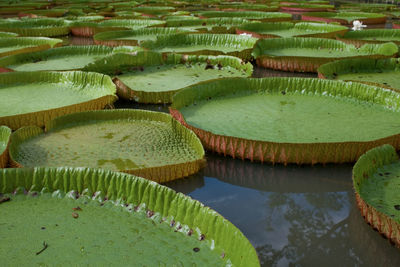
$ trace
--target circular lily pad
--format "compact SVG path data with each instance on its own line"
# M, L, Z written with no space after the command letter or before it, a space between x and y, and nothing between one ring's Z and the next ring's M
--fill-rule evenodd
M56 167L60 166L101 168L132 173L159 182L164 182L194 174L202 167L204 160L204 150L198 138L190 131L175 121L170 115L163 113L138 110L110 110L81 113L76 113L57 118L45 125L45 133L40 127L26 127L16 131L12 136L10 148L11 161L14 166L32 167L37 166Z
M8 146L11 133L11 129L5 126L0 126L0 168L4 168L7 166L8 160Z
M346 58L361 58L365 57L372 58L379 58L392 57L396 55L398 51L398 47L395 43L375 44L366 44L359 48L349 44L336 40L321 38L305 38L297 37L295 38L282 38L262 39L258 40L254 47L252 54L256 59L257 65L262 67L288 71L311 72L317 72L317 68L324 63Z
M223 80L213 81L184 89L174 95L170 113L183 124L193 130L199 137L206 149L234 157L271 162L294 163L300 164L304 163L353 162L363 153L373 147L386 143L400 147L400 111L399 92L362 84L307 78L265 78L261 79L243 78L228 78Z
M32 125L43 126L46 121L58 116L79 111L101 109L107 105L113 103L116 99L115 93L116 89L110 77L98 73L72 72L41 72L12 72L0 74L0 125L6 125L12 129L17 129L23 126Z
M217 213L199 202L168 188L135 176L117 172L79 168L36 168L32 169L0 169L0 202L2 233L2 242L8 244L0 250L1 263L7 266L36 265L74 265L78 264L99 265L188 266L200 265L205 266L259 266L258 258L255 250L250 243L236 227ZM25 240L29 235L29 243ZM23 258L20 251L24 251Z
M225 56L194 56L170 54L163 57L160 53L146 51L139 52L135 55L128 55L122 54L110 56L87 67L85 70L90 71L98 72L110 75L117 75L113 80L117 87L117 92L118 96L125 99L134 100L141 103L171 103L173 95L178 91L184 88L204 81L229 77L248 77L252 75L253 66L249 63L245 64L241 59L235 57ZM170 77L175 77L172 81Z
M399 45L400 43L400 29L366 29L362 30L356 31L351 31L347 32L344 36L338 37L337 39L347 43L352 44L359 47L367 43L378 43L393 42Z
M251 59L251 51L257 39L246 36L242 36L231 34L175 34L177 35L159 36L156 41L150 41L142 43L142 47L158 52L165 53L174 53L198 55L229 55L238 57L244 59Z
M400 161L395 148L389 145L386 145L372 149L363 155L362 155L353 168L353 184L356 196L356 201L362 215L367 222L399 247L400 247L400 198L398 193L400 189L399 185L400 179Z
M19 35L17 33L9 32L0 32L0 36L1 38L6 37L15 37Z
M125 52L132 52L141 48L137 47L119 47L114 49L106 46L66 46L37 52L21 54L0 58L0 66L17 71L35 71L52 70L56 71L69 70L77 70L82 69L89 64L106 56L114 53Z
M220 18L214 18L191 20L175 20L167 21L166 24L167 27L178 27L183 30L194 31L204 33L235 33L235 27L250 23L250 21L242 18L228 18L222 17Z
M35 19L27 18L21 20L9 19L0 20L0 31L12 32L16 33L21 36L28 36L35 37L33 36L48 37L52 37L57 36L68 35L69 32L68 25L65 21L61 19L41 18Z
M146 28L135 30L114 31L102 32L95 35L93 37L95 44L99 44L104 45L111 46L130 45L135 46L140 45L141 42L150 40L155 41L158 36L165 35L180 33L185 31L184 29L174 28L161 28L156 27L152 28Z
M276 12L270 12L248 11L233 11L229 12L225 11L204 11L202 12L197 12L196 15L197 15L201 18L220 18L224 17L239 18L250 20L254 20L266 22L286 21L290 21L292 18L291 14Z
M392 89L400 90L400 64L399 59L395 58L389 59L357 59L341 60L325 64L318 68L318 74L320 78L351 81L356 81Z
M304 13L301 17L302 20L309 21L313 21L336 22L346 25L352 25L354 20L358 20L364 24L384 24L386 21L386 16L382 14L376 13L351 12L350 12L311 12L307 13Z
M320 12L331 11L335 9L334 5L322 4L299 3L298 3L294 3L289 5L285 5L281 4L280 7L280 11L285 12L294 13L315 12Z
M160 20L140 19L112 19L108 20L105 20L101 22L95 23L97 22L87 22L83 21L70 23L70 28L73 35L77 36L81 36L90 37L96 34L101 32L121 30L132 30L136 29L145 28L149 26L162 26L166 23Z
M57 46L61 45L62 41L63 40L50 38L40 37L2 37L0 40L0 57L17 54L31 52L45 50Z
M242 2L238 2L234 3L230 2L222 2L217 6L217 10L226 11L255 11L270 12L274 12L279 11L279 7L278 5L268 4L259 4Z
M321 23L317 23L301 22L297 23L287 22L276 22L272 23L253 23L240 26L236 28L236 33L241 34L245 33L250 34L254 37L259 38L276 38L283 37L281 38L294 37L307 37L330 38L334 37L338 35L342 35L348 31L348 28L344 26L329 24Z

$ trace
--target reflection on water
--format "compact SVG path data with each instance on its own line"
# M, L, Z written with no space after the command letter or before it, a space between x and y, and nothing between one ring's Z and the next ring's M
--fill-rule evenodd
M216 210L239 228L254 245L263 266L285 266L292 264L303 266L398 266L400 262L400 252L366 224L363 220L355 204L351 181L351 165L303 166L290 165L288 166L253 163L211 154L207 156L207 166L202 172L192 177L168 183L167 186L189 195Z

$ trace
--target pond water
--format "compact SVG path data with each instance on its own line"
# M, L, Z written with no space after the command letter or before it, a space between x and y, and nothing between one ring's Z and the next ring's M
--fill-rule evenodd
M170 188L188 195L217 211L241 230L257 250L262 266L400 266L400 251L365 222L356 206L351 176L352 164L304 166L291 165L285 166L238 160L206 152L207 165L201 172L195 175L166 184ZM253 77L289 76L315 78L317 74L307 73L293 73L255 68ZM115 108L137 108L164 112L168 112L168 105L146 105L120 100L115 103ZM91 45L94 41L90 38L70 37L65 40L66 44L79 45ZM377 28L391 28L390 22L385 25L376 25Z

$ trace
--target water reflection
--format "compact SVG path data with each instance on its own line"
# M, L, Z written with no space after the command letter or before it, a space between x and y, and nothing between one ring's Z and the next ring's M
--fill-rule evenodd
M391 265L395 266L400 264L400 253L364 222L354 203L354 195L351 183L351 165L303 166L289 166L261 164L218 156L210 153L207 157L207 165L203 172L193 177L169 183L167 185L196 199L216 210L238 227L254 245L263 266L286 266L292 264L302 266L364 266Z

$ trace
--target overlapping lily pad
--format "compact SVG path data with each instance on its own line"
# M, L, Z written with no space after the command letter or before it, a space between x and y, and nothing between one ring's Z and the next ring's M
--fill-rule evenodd
M14 266L38 264L55 265L74 265L78 262L93 265L142 265L153 266L164 265L168 266L179 265L190 266L194 265L215 266L260 266L256 252L250 243L236 227L217 213L199 202L163 186L132 175L116 172L83 168L31 168L27 169L8 169L0 170L1 215L0 222L4 227L2 241L8 244L0 252L3 264ZM69 252L60 254L60 248ZM31 240L26 243L26 236ZM23 250L25 257L20 257Z
M163 57L160 53L145 51L147 52L139 52L135 55L126 55L120 54L111 56L88 66L85 70L98 72L110 75L118 75L114 78L114 82L117 86L117 94L122 98L136 101L142 103L171 103L173 95L178 91L184 88L204 81L229 77L246 77L251 76L253 68L250 63L245 64L241 59L235 57L225 56L192 56L172 54ZM172 81L170 77L174 77Z
M363 217L372 227L376 229L399 247L400 247L400 219L399 215L400 205L400 200L398 192L400 190L399 185L400 165L398 156L395 148L389 145L385 145L373 149L369 151L358 160L353 169L353 184L355 191L357 204Z
M21 36L29 36L33 37L37 36L42 37L51 37L67 35L69 34L69 30L68 25L64 20L60 19L43 18L33 19L28 18L19 20L11 19L6 19L0 20L0 31L12 32L16 33Z
M233 11L229 12L225 11L203 11L205 12L200 12L196 13L199 17L204 18L220 18L224 17L239 18L250 20L254 20L266 22L286 21L290 21L292 18L290 14L277 12L270 12L248 11Z
M400 29L366 29L359 31L349 31L343 36L338 39L344 42L352 44L356 46L361 46L367 43L378 43L393 42L399 45L400 43Z
M178 27L181 29L200 32L205 33L235 33L235 29L237 26L241 26L250 22L250 21L245 19L239 18L227 18L223 17L221 18L198 19L196 20L171 20L166 22L166 27Z
M348 25L353 23L353 21L358 20L365 24L382 24L386 22L386 17L384 14L374 13L352 12L312 12L308 13L304 13L301 18L302 20L311 21L337 22L341 24Z
M71 114L57 118L46 123L45 132L39 127L25 127L18 130L12 135L10 149L11 165L21 167L33 167L37 166L54 167L66 166L73 167L94 167L126 172L150 179L159 182L165 182L190 175L196 173L204 164L204 150L196 135L178 123L169 115L164 113L138 110L120 110L93 111Z
M105 46L66 46L37 52L21 54L0 58L0 67L5 67L12 70L19 71L36 71L51 70L55 71L78 70L85 68L89 64L106 56L114 53L133 52L140 50L140 47L124 47L112 48Z
M62 40L58 39L42 37L4 37L0 39L0 57L30 52L39 51L48 49L52 47L59 46L62 44Z
M98 73L72 72L12 72L0 74L0 125L5 125L13 129L17 129L23 126L32 125L42 126L49 120L58 116L79 111L102 109L107 105L112 104L116 99L116 89L110 77Z
M234 157L259 161L303 164L353 162L357 160L359 156L373 147L388 143L400 148L400 92L362 84L307 78L265 78L261 79L243 78L229 78L201 84L184 89L174 95L170 112L178 120L198 135L206 149Z
M366 58L364 59L350 59L337 61L325 64L318 68L318 74L320 78L334 79L339 80L356 81L392 89L400 90L400 64L399 59L395 58L387 59L370 59Z
M8 146L11 133L11 129L5 126L0 126L0 168L4 168L7 166L8 160Z
M151 26L162 26L166 23L160 20L140 19L112 19L106 20L98 23L94 22L74 22L70 24L70 28L73 35L78 36L83 36L90 37L98 33L107 31L126 30L130 30L144 28Z
M246 36L242 36L230 34L176 34L178 35L159 36L156 41L152 42L151 41L142 43L142 47L155 51L163 53L176 53L200 55L229 55L238 57L244 59L251 59L251 51L257 39Z
M135 46L140 44L141 42L150 40L155 41L158 36L165 35L174 34L182 32L189 32L189 30L182 29L176 28L167 28L156 27L152 28L146 28L135 30L114 31L104 32L99 33L93 36L94 41L96 44L100 44L110 46L131 45Z
M258 66L275 69L288 71L311 72L317 72L317 68L322 64L340 59L359 58L367 57L372 58L383 58L396 56L398 52L398 47L395 43L373 44L366 44L359 48L341 41L321 38L299 38L284 38L262 39L258 40L254 47L252 54L256 59Z
M287 22L276 22L272 23L252 23L237 27L236 32L239 34L244 34L242 33L250 34L254 37L259 38L274 38L281 37L285 38L290 37L309 37L326 38L330 38L334 37L338 35L342 35L348 31L348 28L344 26L330 24L318 23L301 22L297 23Z

